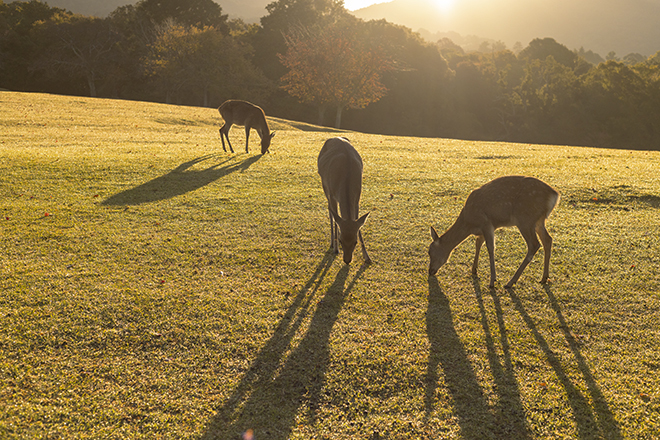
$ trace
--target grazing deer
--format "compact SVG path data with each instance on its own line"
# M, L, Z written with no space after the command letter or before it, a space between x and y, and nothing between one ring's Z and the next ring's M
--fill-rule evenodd
M445 264L454 248L471 235L477 235L476 250L472 271L474 277L477 273L478 260L481 247L485 241L490 259L490 283L489 287L493 288L496 278L494 250L494 233L496 229L509 226L517 226L527 244L528 251L519 268L505 287L509 288L513 286L540 247L537 234L540 238L545 252L544 269L541 283L546 283L548 279L552 240L545 227L545 221L559 201L560 194L544 182L532 177L516 176L504 176L496 179L473 191L468 197L464 207L453 225L441 236L431 227L432 242L429 248L430 263L428 275L433 276Z
M254 127L261 139L261 155L266 153L275 134L274 132L271 134L266 120L264 111L259 107L246 101L236 100L226 100L218 109L224 121L224 125L219 130L224 151L226 151L224 139L227 139L231 153L235 153L229 140L228 134L232 125L244 126L246 134L246 153L248 153L248 146L250 129Z
M370 264L371 260L367 252L360 229L366 221L368 213L358 219L359 203L361 194L363 162L359 154L346 138L337 137L326 140L318 156L318 173L321 178L323 188L328 204L331 232L331 246L335 253L338 253L337 240L342 246L344 263L350 264L355 247L359 239L365 264ZM337 210L338 205L340 210L341 216Z

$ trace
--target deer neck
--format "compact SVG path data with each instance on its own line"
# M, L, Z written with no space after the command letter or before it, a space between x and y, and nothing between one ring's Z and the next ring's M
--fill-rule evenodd
M354 204L349 200L345 199L340 201L339 205L341 217L345 220L356 220L358 212L354 207Z
M264 123L257 123L254 128L256 129L261 139L263 139L269 136L269 131L268 126Z
M352 190L351 192L351 188L348 184L343 191L343 197L341 197L339 201L339 205L341 216L344 220L356 220L358 217L358 204L355 199L355 195Z
M442 235L441 240L453 249L465 240L471 233L469 229L465 223L460 215L459 216L455 223Z
M260 135L262 139L269 135L270 133L269 128L264 115L258 115L258 117L253 118L253 127L257 130Z

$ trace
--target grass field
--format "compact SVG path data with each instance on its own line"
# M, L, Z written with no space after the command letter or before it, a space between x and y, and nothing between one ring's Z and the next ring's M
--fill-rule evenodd
M257 439L660 439L660 152L652 152L383 136L341 132L278 119L268 120L276 133L270 153L261 157L255 133L250 154L224 154L218 134L220 119L217 110L125 101L0 92L0 439L239 439L251 429ZM435 278L428 278L429 225L442 232L452 224L470 191L500 174L532 174L560 190L563 199L546 223L554 241L549 284L541 286L542 252L537 255L513 290L502 288L524 257L526 246L515 228L497 232L498 285L489 291L488 260L484 249L477 280L470 276L474 237L461 244ZM329 229L325 202L315 160L324 140L339 133L346 135L362 155L365 165L361 212L371 213L362 233L374 264L362 267L359 249L350 267L329 252ZM237 151L243 151L244 131L236 127L230 134Z

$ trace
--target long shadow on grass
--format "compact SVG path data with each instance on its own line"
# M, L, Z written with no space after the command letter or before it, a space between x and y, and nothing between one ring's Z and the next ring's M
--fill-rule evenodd
M307 406L312 419L320 404L321 393L329 360L329 346L330 334L345 300L364 271L365 265L360 268L350 283L346 286L350 267L346 265L338 272L334 281L319 301L308 328L299 343L292 348L293 339L307 317L311 304L315 302L319 288L334 260L334 254L328 252L311 277L298 294L279 323L273 335L261 350L245 375L228 400L209 423L202 439L239 439L242 432L252 430L256 439L286 439L290 437L298 412L302 406Z
M615 419L613 414L584 357L581 353L579 346L565 319L560 306L550 286L545 285L544 288L552 307L555 312L559 322L560 327L577 363L578 367L584 378L591 400L599 430L602 437L608 439L622 439L622 435L618 424Z
M546 285L546 291L550 299L551 304L558 316L561 328L582 372L587 384L588 390L593 400L593 409L588 399L573 382L565 371L560 359L553 351L547 341L543 336L517 296L512 288L508 290L515 308L528 326L560 383L564 389L577 427L577 437L581 439L599 439L604 438L616 440L623 438L618 425L614 418L579 349L564 318L557 301L550 289Z
M488 404L480 386L465 349L455 329L448 300L439 285L436 277L429 277L429 302L426 317L427 332L430 343L430 348L425 387L425 403L426 413L429 417L433 411L438 381L438 368L441 367L444 375L444 381L452 399L454 407L454 412L457 417L461 432L461 437L465 439L477 439L492 438L493 417L489 410Z
M502 351L502 359L498 356L494 340L487 317L479 281L475 277L473 284L480 311L482 324L484 331L489 365L492 373L498 398L495 417L497 424L495 428L498 438L526 439L531 437L524 410L512 360L506 327L504 321L504 316L500 301L496 291L492 289L490 291L494 306L497 319Z
M261 155L253 156L238 162L230 158L201 170L188 170L194 166L215 156L213 155L206 155L181 164L170 172L133 188L114 195L103 201L101 205L137 205L165 200L194 191L234 172L243 172L260 159Z

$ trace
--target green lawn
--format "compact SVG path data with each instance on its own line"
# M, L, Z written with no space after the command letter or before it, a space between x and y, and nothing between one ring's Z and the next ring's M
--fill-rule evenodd
M559 439L651 439L660 437L660 152L651 152L385 136L341 132L279 119L268 119L276 133L269 155L259 155L258 136L253 132L250 154L224 154L219 137L220 116L216 110L135 102L0 91L0 438L42 439L240 439L242 433L252 429L256 439ZM526 246L515 228L497 232L497 289L489 290L488 257L483 249L478 280L470 277L474 238L465 241L433 279L427 273L431 224L441 233L453 223L470 191L495 177L510 174L533 175L561 191L562 199L546 223L554 242L549 284L541 286L542 252L537 255L512 291L502 288L524 257ZM330 253L326 204L315 162L324 140L339 133L349 137L365 162L361 212L372 212L362 232L374 265L364 266L358 249L350 266ZM231 130L232 143L243 152L244 132L240 127Z

